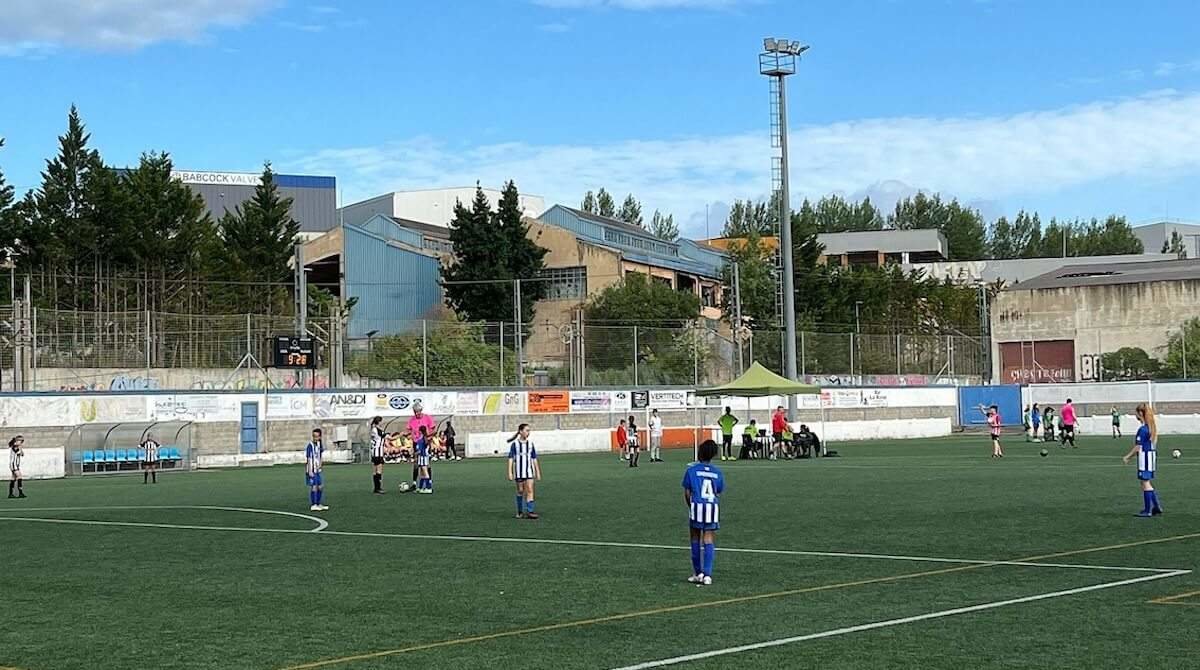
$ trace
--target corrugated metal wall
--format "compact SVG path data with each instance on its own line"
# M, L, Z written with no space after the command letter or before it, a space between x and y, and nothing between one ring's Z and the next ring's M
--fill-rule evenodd
M434 258L390 244L383 238L358 227L346 225L344 229L345 283L347 296L358 298L348 328L349 338L362 338L374 329L381 335L420 329L419 320L431 315L442 303L439 262Z
M286 185L290 183L286 178L301 179L295 176L279 175L281 185L278 191L284 196L293 198L292 215L300 224L302 232L326 232L337 225L336 189L331 178L322 178L320 182L295 181L302 186ZM200 195L215 221L227 211L232 211L254 195L254 186L223 184L187 184L189 189Z

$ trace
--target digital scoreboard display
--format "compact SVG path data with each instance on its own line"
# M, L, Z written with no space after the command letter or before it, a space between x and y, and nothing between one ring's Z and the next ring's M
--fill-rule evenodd
M316 369L316 351L312 339L289 336L276 336L274 343L274 367L288 369Z

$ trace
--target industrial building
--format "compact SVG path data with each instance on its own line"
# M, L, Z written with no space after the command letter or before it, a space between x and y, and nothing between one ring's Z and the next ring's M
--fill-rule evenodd
M939 230L923 229L919 230L891 230L863 231L817 234L817 240L823 249L818 263L845 266L881 266L893 264L927 263L945 260L950 256L946 237ZM728 249L730 245L736 243L737 238L716 238L704 241L706 245L722 250ZM775 236L762 237L764 248L774 251L779 245Z
M347 326L347 338L354 339L419 330L421 319L436 318L442 309L443 297L439 282L441 265L450 247L446 229L382 216L375 216L360 225L344 224L303 245L301 249L310 284L335 288L334 295L357 299Z
M906 271L919 270L936 279L948 279L962 285L994 284L998 282L1011 286L1058 270L1066 266L1103 266L1119 264L1177 260L1175 254L1141 254L1015 259L991 259L913 263L903 266Z
M993 379L1000 383L1066 382L1104 380L1100 355L1127 347L1140 348L1152 357L1162 358L1169 338L1191 319L1200 318L1200 260L1170 260L1086 265L1068 265L1000 291L992 303L990 320L993 352Z
M329 176L274 174L281 195L293 199L291 214L299 223L302 237L312 237L333 229L337 224L337 195L336 178ZM221 172L176 170L172 175L201 197L207 211L215 220L249 200L261 182L261 173Z
M342 207L339 211L342 222L360 225L376 215L411 221L416 221L447 228L453 219L455 203L460 202L469 207L476 195L476 186L391 192ZM519 202L526 217L538 217L545 209L544 199L539 195L519 194ZM483 191L494 211L502 191L483 187Z
M1177 219L1162 219L1138 225L1133 228L1133 233L1143 244L1145 253L1158 253L1162 251L1165 245L1170 243L1174 232L1179 234L1188 258L1200 258L1200 222Z

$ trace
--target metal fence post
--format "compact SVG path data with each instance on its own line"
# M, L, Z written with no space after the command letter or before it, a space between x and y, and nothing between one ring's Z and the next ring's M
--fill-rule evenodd
M1188 379L1188 365L1186 344L1187 328L1187 324L1186 321L1181 330L1181 341L1182 363L1182 369L1184 380Z
M801 369L801 376L806 377L806 356L805 335L805 331L800 331L800 347Z
M251 316L252 314L246 313L246 354L252 354ZM149 314L147 311L147 340L149 343Z
M429 387L428 344L427 320L423 319L422 322L422 341L423 363L423 387Z
M146 337L145 341L146 349L146 378L149 379L150 375L150 370L152 366L152 353L151 318L150 310L146 310L145 314L146 318Z
M37 358L38 354L37 331L37 320L38 308L33 307L31 317L31 358L32 390L38 390L37 379Z
M901 376L901 335L897 332L896 339L896 363L897 377Z
M700 343L699 330L699 326L693 326L693 341L692 346L694 354L694 385L699 386L699 349Z
M639 384L638 340L638 328L635 324L633 327L633 372L634 380L633 382L635 386Z
M505 382L504 367L504 326L503 322L499 322L499 376L500 378L499 383L500 387L503 387Z

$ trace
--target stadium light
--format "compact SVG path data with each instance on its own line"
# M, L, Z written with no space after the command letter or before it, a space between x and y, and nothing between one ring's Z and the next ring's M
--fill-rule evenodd
M771 52L775 52L777 48L777 41L773 38L765 38L763 43L764 45L764 51Z

